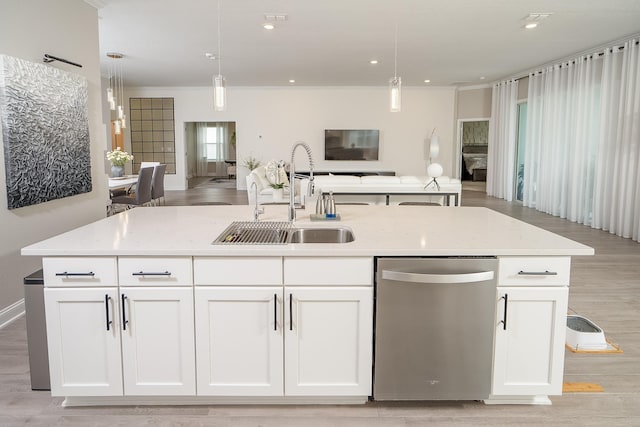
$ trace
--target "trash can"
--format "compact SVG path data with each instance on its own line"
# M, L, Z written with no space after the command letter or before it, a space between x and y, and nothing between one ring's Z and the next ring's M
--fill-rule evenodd
M32 390L50 390L49 364L48 357L46 326L44 299L44 286L43 271L39 270L29 275L24 278L25 305L28 349L31 380L31 386Z

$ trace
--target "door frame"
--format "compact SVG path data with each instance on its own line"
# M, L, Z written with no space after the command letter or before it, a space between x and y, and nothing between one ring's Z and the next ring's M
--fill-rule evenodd
M461 180L462 172L461 173L462 153L462 146L463 124L466 122L473 122L488 121L490 126L491 121L490 117L471 118L459 119L457 120L456 135L456 153L454 167L453 169L454 173L454 177Z

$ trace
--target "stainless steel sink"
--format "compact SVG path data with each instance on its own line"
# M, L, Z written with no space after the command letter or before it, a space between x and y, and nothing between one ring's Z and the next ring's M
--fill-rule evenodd
M211 243L215 245L249 245L264 244L271 245L276 244L303 243L347 243L356 240L350 228L338 227L323 228L321 227L308 227L292 228L292 222L253 221L253 222L243 221L245 222L233 222Z
M289 243L346 243L354 241L355 237L350 229L337 227L339 228L295 228L290 231Z

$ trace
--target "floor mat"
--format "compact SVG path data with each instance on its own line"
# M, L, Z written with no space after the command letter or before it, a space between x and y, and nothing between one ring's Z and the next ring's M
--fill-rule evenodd
M570 350L570 351L574 353L591 354L620 354L624 353L622 349L618 345L613 343L606 339L607 343L607 348L598 350L588 349L588 350L576 348L569 345L569 344L565 343L566 348Z

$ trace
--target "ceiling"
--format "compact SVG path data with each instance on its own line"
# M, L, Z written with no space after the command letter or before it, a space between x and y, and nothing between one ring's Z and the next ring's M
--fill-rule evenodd
M386 86L394 73L394 38L397 21L397 73L405 86L426 86L425 79L433 86L484 84L640 32L640 0L265 0L220 0L221 69L228 86L287 86L292 78L297 86ZM217 1L212 0L85 0L98 7L102 73L107 76L110 60L105 53L116 51L125 56L116 62L122 66L125 86L175 87L211 85L211 77L218 71L218 61L206 58L205 53L217 54ZM530 13L553 13L533 30L524 30L525 19ZM287 14L287 21L276 22L276 29L264 30L265 14ZM370 65L372 58L379 61L377 65Z

